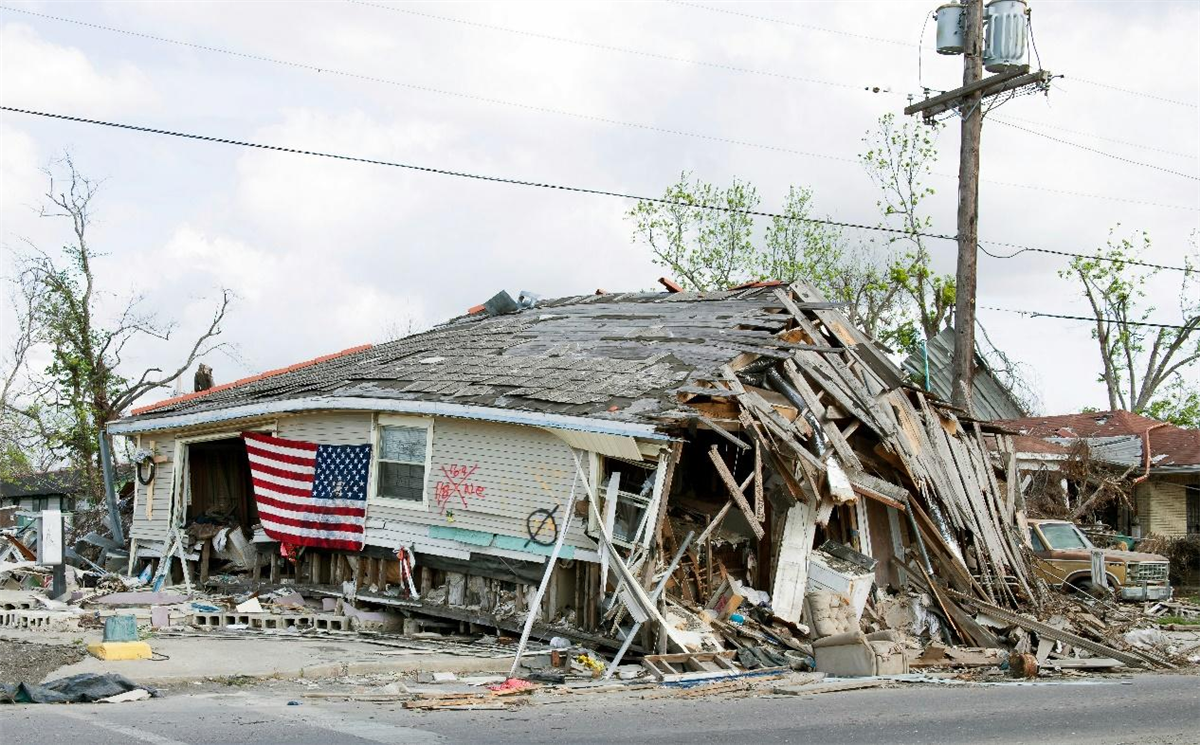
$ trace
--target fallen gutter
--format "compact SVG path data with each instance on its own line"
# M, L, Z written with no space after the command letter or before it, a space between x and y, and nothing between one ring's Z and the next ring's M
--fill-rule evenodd
M362 411L396 413L479 420L669 441L671 437L646 424L611 421L580 416L525 411L492 407L425 401L346 397L312 397L238 406L187 414L180 414L141 419L136 418L116 420L107 424L109 434L127 435L267 416L312 411Z
M1151 431L1166 426L1167 422L1161 422L1147 428L1142 434L1143 450L1144 473L1132 481L1132 485L1135 487L1149 477L1151 464L1151 452L1149 435Z

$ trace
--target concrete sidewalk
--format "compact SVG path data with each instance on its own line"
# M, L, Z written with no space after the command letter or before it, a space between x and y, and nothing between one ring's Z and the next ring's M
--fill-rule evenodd
M152 685L166 685L240 677L255 679L326 678L370 674L412 674L422 671L470 674L507 672L512 658L497 658L491 650L475 656L418 649L404 649L367 643L350 637L294 637L251 635L241 638L222 635L153 637L146 639L157 656L167 659L109 661L88 657L79 662L62 667L46 676L46 680L82 673L117 672L137 682ZM66 644L79 639L79 634L41 634L21 634L26 641L45 644Z

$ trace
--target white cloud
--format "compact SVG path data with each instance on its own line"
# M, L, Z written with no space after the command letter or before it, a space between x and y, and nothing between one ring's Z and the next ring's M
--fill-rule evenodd
M138 68L128 63L117 63L102 72L79 48L61 45L46 40L27 24L9 22L0 27L0 85L6 105L27 108L38 108L89 115L114 111L129 112L131 108L139 109L154 101L155 95L150 79Z
M3 27L4 102L60 108L187 131L483 173L654 195L685 170L717 184L738 176L757 185L766 209L778 207L789 183L812 186L819 210L851 222L877 223L876 192L853 159L879 114L901 109L905 97L858 91L866 83L917 90L916 49L666 3L506 3L429 6L428 12L610 45L849 84L848 90L579 46L349 4L230 4L125 2L55 4L55 13L93 23L410 84L848 158L846 162L677 136L223 55L36 19ZM56 238L23 207L40 201L42 159L69 146L88 174L106 178L98 243L110 252L105 287L137 286L149 292L148 305L181 322L180 341L207 320L216 287L232 287L240 295L225 329L244 352L245 370L217 369L222 380L387 336L410 317L437 323L504 288L552 295L652 287L659 274L643 247L630 245L623 201L106 130L5 114L0 116L3 234ZM1034 21L1042 59L1060 78L1049 98L1019 98L997 114L1193 154L1200 150L1195 110L1085 85L1081 77L1193 101L1200 97L1196 4L1125 4L1080 8L1079 4L1040 5ZM1113 222L1152 231L1153 259L1176 264L1198 213L1073 196L1072 191L1194 207L1200 204L1193 183L991 124L984 134L981 233L983 238L1081 252L1102 244ZM1038 366L1052 412L1102 404L1094 349L1086 325L981 311L991 336L1010 355ZM1068 313L1087 312L1074 287L1057 276L1062 259L1028 253L1007 261L980 258L980 304ZM915 43L932 5L916 2L763 4L746 0L737 11ZM1199 163L1047 129L1127 157L1195 174ZM931 205L935 231L953 234L955 182L937 178ZM946 89L961 80L961 60L925 54L923 84ZM958 128L950 126L942 136L940 172L956 172ZM936 268L953 272L954 242L933 245ZM1174 277L1166 272L1152 288L1155 299L1175 297ZM866 240L871 233L848 231L848 240Z

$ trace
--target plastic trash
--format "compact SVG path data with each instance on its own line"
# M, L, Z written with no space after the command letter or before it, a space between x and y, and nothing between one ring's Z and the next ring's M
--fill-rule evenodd
M62 678L39 685L22 683L14 684L0 684L0 703L90 703L110 698L133 691L144 690L153 698L160 695L156 689L134 683L120 674L112 673L101 674L95 673L85 673Z

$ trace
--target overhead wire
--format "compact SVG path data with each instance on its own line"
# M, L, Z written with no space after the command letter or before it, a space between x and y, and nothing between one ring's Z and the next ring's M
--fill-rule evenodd
M1182 325L1140 321L1131 321L1112 319L1100 316L1082 316L1066 314L1050 313L1038 311L981 305L979 308L989 310L1012 313L1034 318L1049 318L1065 320L1082 321L1094 323L1098 322L1140 327L1180 330L1195 330L1197 326L1196 322Z
M391 167L481 181L625 199L758 217L785 219L844 228L865 230L905 236L922 237L953 241L956 237L937 233L918 233L898 228L800 216L760 210L742 209L718 205L686 202L659 197L648 197L610 190L499 176L319 151L178 131L9 106L0 104L0 110L45 118L197 141L344 161Z
M1159 270L1166 270L1177 271L1187 274L1200 272L1200 267L1167 265L1131 259L1105 257L1100 255L1089 255L1050 249L1026 246L1009 242L981 241L978 246L979 250L989 257L996 259L1011 259L1027 252L1033 252L1059 256L1105 261L1119 264L1144 267ZM1011 254L996 254L984 247L984 243L996 246L1000 246L1019 249Z
M1200 154L1193 154L1156 147L1143 143L1111 138L1089 132L1067 128L1057 125L1010 116L1005 119L992 115L992 121L1012 121L1047 129L1053 129L1134 148L1196 160L1200 160Z
M618 119L579 112L450 90L342 70L328 66L278 58L187 41L18 8L0 5L0 10L8 11L96 30L213 53L291 68L462 99L634 129L789 154L859 165L858 159L777 145ZM1200 212L1200 207L1152 202L1121 197L986 179L982 182L1013 188L1025 188L1077 197L1129 203L1160 208ZM938 178L957 179L955 174L932 172Z
M482 181L594 195L728 213L825 225L836 227L880 232L907 238L927 238L957 242L957 237L941 233L919 232L899 228L793 215L762 210L741 209L718 205L686 202L659 197L641 196L625 192L482 174L456 170L268 144L83 117L51 112L0 105L0 110L45 118L197 141L352 162L384 166ZM1019 247L1025 250L1109 261L1117 261L1101 256L1094 256L997 243L1001 245ZM1189 267L1176 267L1165 265L1153 265L1159 268L1187 272L1194 271ZM1142 263L1138 262L1120 260L1124 263Z
M665 0L673 4L702 10L714 13L722 13L776 24L845 35L887 44L905 46L913 46L911 42L901 40L869 36L804 24L777 17L754 14L682 0ZM1071 80L1131 95L1189 108L1200 108L1200 103L1182 100L1077 77L1071 76Z
M463 25L564 44L573 45L670 62L686 64L745 74L749 74L853 90L868 90L887 93L891 92L871 85L859 85L745 67L723 63L669 55L651 51L538 32L422 11L411 8L383 4L366 0L345 0L349 3L417 17Z
M993 121L1007 127L1018 130L1053 141L1057 143L1063 144L1129 164L1147 168L1195 181L1200 181L1200 176L1193 175L1152 164L1127 158L1096 148L1063 139L1000 119L993 119Z
M219 54L308 71L474 101L648 131L816 158L858 164L856 159L776 145L617 119L579 112L519 102L405 82L393 79L361 74L326 66L277 58L192 42L41 13L25 9L0 6L0 10L10 11L102 31Z

